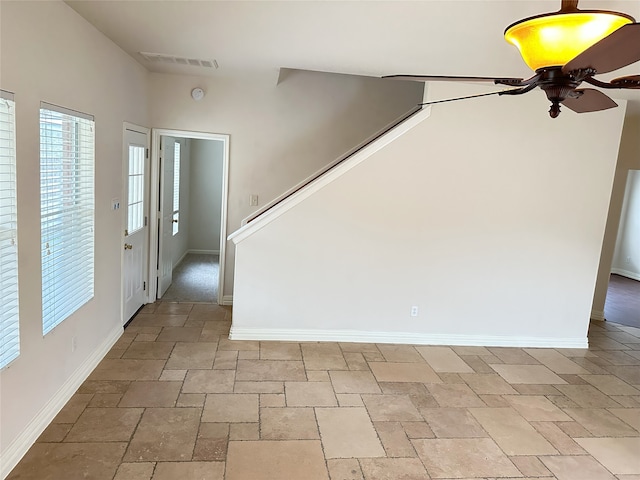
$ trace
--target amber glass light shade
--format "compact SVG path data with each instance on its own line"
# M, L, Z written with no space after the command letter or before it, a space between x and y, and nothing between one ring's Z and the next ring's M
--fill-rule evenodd
M529 18L513 24L507 28L504 35L506 40L518 48L526 64L534 71L544 67L562 66L591 46L626 24L634 22L633 18L620 13L603 11L578 11L574 12L561 12Z

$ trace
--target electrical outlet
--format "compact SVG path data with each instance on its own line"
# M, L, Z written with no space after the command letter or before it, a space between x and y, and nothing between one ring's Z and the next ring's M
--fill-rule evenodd
M71 340L71 351L72 353L76 351L77 347L77 337L75 336L73 336Z
M412 306L410 312L411 317L416 317L419 315L419 311L418 306Z
M251 194L250 197L250 206L258 206L258 195L256 194Z
M630 256L627 256L626 259L626 264L631 264L632 260Z

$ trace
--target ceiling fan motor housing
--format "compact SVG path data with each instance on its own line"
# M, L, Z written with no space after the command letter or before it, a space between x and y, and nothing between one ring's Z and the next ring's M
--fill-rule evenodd
M575 96L575 90L582 82L571 75L563 73L561 67L552 67L550 68L541 68L535 72L541 77L538 81L538 85L545 93L547 97L552 103L551 108L549 112L552 118L556 118L560 112L560 108L559 104L567 98L571 96Z

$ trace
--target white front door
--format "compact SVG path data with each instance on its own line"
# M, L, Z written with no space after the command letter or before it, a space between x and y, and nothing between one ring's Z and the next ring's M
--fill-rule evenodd
M161 136L160 158L161 170L160 187L160 223L158 273L158 288L157 297L161 298L172 283L173 258L173 222L179 219L174 219L173 210L174 184L175 138L167 136Z
M148 215L149 181L148 134L126 128L125 133L125 151L126 193L124 203L126 210L126 226L124 234L123 283L123 320L126 324L131 318L146 301L146 296L148 249L149 242L147 221Z

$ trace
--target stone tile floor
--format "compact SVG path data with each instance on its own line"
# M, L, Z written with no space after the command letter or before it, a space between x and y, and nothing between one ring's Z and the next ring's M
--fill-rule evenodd
M640 480L640 329L604 322L591 323L589 349L550 349L422 346L342 343L302 343L230 341L231 310L211 304L158 303L146 306L127 328L122 337L37 441L8 478L42 480L389 480L458 479Z

